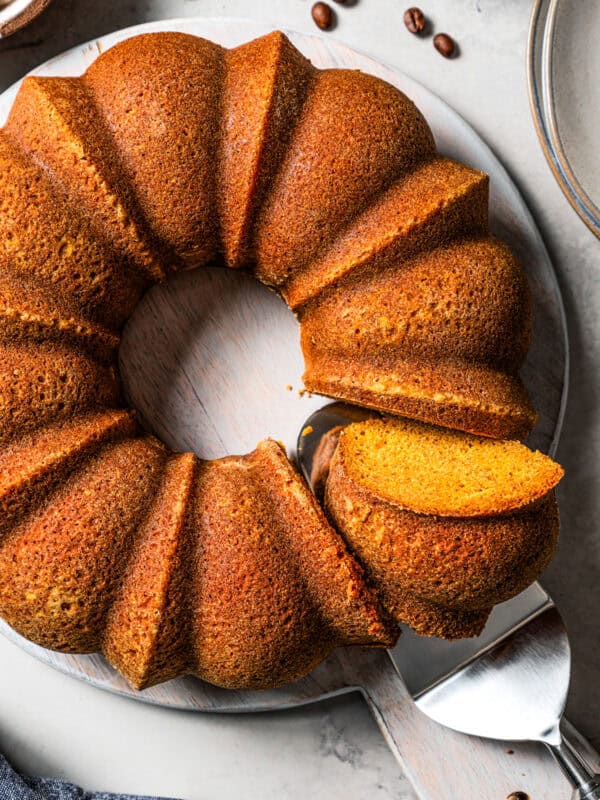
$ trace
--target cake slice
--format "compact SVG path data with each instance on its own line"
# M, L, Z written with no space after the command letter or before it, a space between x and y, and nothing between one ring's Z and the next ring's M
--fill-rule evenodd
M197 549L191 564L192 633L195 675L223 687L254 689L276 686L303 677L337 646L351 643L391 646L398 635L364 582L362 572L326 521L318 504L277 443L270 440L260 443L252 454L202 464L195 492L195 500L191 525Z
M132 434L136 428L133 411L110 411L85 413L72 419L55 423L8 444L0 452L0 532L5 531L20 518L44 503L57 486L61 485L69 473L102 444Z
M249 261L249 248L252 226L268 185L275 175L306 96L311 79L315 72L309 61L292 45L282 32L274 32L228 51L226 55L226 69L223 93L219 196L222 247L226 264L232 267L245 266Z
M148 280L160 280L166 274L162 262L167 260L166 253L159 250L139 211L131 188L123 178L115 146L83 82L77 78L26 77L23 82L9 115L6 129L28 154L51 173L54 183L79 208L83 209L95 232L113 247L118 257L125 260Z
M540 575L552 557L558 539L559 521L554 490L564 471L548 457L517 442L491 440L406 420L376 419L350 425L330 435L338 439L329 467L324 500L329 517L369 576L384 605L397 621L408 624L421 634L453 639L479 634L493 606L521 592Z
M109 612L102 648L107 658L138 690L190 672L193 661L190 633L189 579L193 546L186 523L190 506L190 500L198 463L192 453L170 456L154 499L136 533L134 546L120 587Z
M16 631L42 646L67 652L94 652L100 649L106 616L117 591L131 551L133 534L147 510L157 488L167 453L157 441L149 438L108 442L64 481L39 512L0 538L0 613Z
M292 309L304 305L324 289L358 273L362 276L415 256L419 251L430 250L459 237L482 235L487 231L488 215L488 178L485 174L437 155L398 180L340 233L338 237L320 258L298 271L282 289L282 294Z
M81 315L117 330L132 312L146 284L141 277L125 270L123 265L93 234L85 218L75 206L67 205L50 182L46 173L20 150L4 131L0 131L0 194L3 212L0 216L0 260L3 270L41 280L50 288L71 298L80 310Z
M362 275L344 286L344 292L325 291L301 312L301 337L305 363L304 381L306 389L373 408L495 438L521 438L529 432L537 419L518 375L530 342L530 300L525 276L509 249L495 239L486 237L451 243L371 275Z
M218 248L218 217L216 199L216 165L219 137L219 119L223 76L224 50L212 42L182 33L166 32L136 36L114 46L93 63L83 78L110 132L125 182L131 187L144 219L159 241L188 268L201 266L214 259Z
M44 343L20 342L5 343L0 338L0 445L4 446L7 441L57 420L72 418L83 411L120 405L120 390L116 369L112 366L103 365L75 348L50 342Z
M328 247L333 239L368 203L397 178L434 154L433 138L425 120L411 101L394 87L375 77L355 71L339 69L317 72L281 165L259 215L255 237L256 273L260 280L275 287L285 286L298 271Z

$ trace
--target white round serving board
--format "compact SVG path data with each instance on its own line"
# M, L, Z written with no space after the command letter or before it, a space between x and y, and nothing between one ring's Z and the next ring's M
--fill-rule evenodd
M176 276L148 292L128 325L120 353L126 391L150 429L175 449L190 449L206 459L251 450L259 439L271 436L285 443L293 457L297 435L306 417L329 400L299 393L303 368L296 320L279 298L246 275L220 269L206 269ZM545 452L555 451L564 409L568 369L568 348L564 311L553 268L537 227L513 182L492 152L471 127L443 101L410 78L335 41L331 36L313 36L286 31L292 42L319 67L346 67L370 72L397 86L416 102L431 125L441 152L488 173L491 179L491 230L512 245L527 273L532 291L534 312L533 346L522 374L541 419L529 442ZM179 679L137 693L98 655L62 655L34 646L1 622L0 631L23 649L57 669L102 688L158 705L208 711L252 711L289 707L357 687L343 662L334 654L309 677L290 686L267 692L237 692L218 689L193 678ZM37 75L80 75L100 53L118 42L139 33L174 30L195 34L231 47L269 32L273 28L250 20L207 19L162 20L119 31L66 52L34 70ZM4 122L19 86L10 87L0 98L0 123Z

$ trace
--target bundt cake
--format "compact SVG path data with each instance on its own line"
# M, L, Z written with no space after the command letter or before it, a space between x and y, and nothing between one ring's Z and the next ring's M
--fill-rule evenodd
M329 510L364 564L368 580L277 443L267 440L249 455L202 463L192 454L174 454L140 428L122 401L116 358L123 326L146 289L172 272L214 263L247 270L281 294L300 320L307 388L378 409L490 437L518 438L530 430L536 419L518 374L531 335L527 282L509 249L487 233L487 176L438 155L427 123L412 102L389 83L357 71L316 69L280 32L229 50L181 32L132 37L101 55L81 78L25 78L0 140L0 614L22 634L41 645L69 652L101 651L138 688L188 672L228 688L274 686L303 675L338 644L392 645L395 640L399 605L390 599L396 585L412 593L402 553L399 576L383 576L380 559L358 547L334 498L345 461L337 450L328 487ZM436 506L426 519L445 559L433 565L412 622L424 631L422 604L463 605L471 623L431 623L428 628L452 636L477 630L486 608L533 578L546 559L556 527L553 499L524 510L526 491L493 527L494 548L454 547L455 535L481 537L480 521L449 521ZM498 450L519 465L524 457L516 444ZM442 577L464 567L455 593ZM479 585L483 564L500 577ZM540 552L533 553L532 525L539 531ZM508 579L509 562L522 571ZM373 513L384 502L373 493ZM438 474L453 466L441 459Z
M517 442L492 440L407 420L372 419L332 431L322 440L320 457L316 458L325 488L325 505L328 515L354 555L367 567L369 578L377 588L385 609L399 622L405 623L421 634L455 638L480 634L493 605L519 593L537 578L550 561L557 542L559 523L554 488L563 475L562 468L548 457Z

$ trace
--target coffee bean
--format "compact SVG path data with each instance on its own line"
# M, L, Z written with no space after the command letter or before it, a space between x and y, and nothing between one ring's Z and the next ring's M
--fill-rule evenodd
M328 30L334 25L334 13L330 6L323 2L316 2L312 7L311 14L316 25L322 30Z
M406 28L413 34L418 34L424 31L426 24L426 20L422 11L416 7L411 7L405 11L403 17Z
M433 44L440 54L446 58L451 58L455 52L455 42L450 36L444 33L438 33L433 40Z
M508 800L530 800L530 799L529 795L524 792L520 791L517 791L512 793L505 799Z

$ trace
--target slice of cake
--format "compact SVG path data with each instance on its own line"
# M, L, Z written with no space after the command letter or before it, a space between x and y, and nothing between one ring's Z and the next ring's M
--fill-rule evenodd
M479 634L492 607L520 592L536 579L550 561L557 543L559 524L554 488L564 474L562 468L548 457L517 442L495 441L405 420L375 419L353 424L330 435L339 439L330 463L324 498L329 516L369 576L390 613L422 634L453 638ZM332 443L325 441L322 447L330 448Z

